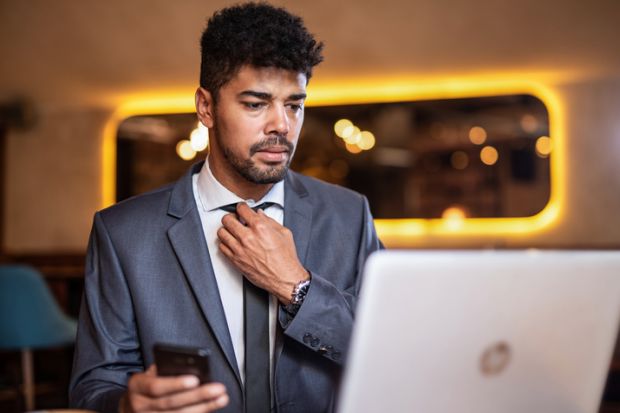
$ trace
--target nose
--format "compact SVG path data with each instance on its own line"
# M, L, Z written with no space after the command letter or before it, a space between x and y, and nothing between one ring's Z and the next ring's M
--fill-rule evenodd
M290 121L286 109L285 105L272 105L269 115L269 120L267 124L267 134L272 134L287 135L289 131L290 125Z

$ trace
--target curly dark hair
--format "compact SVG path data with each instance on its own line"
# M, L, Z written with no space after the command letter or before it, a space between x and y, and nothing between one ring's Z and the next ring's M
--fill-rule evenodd
M290 13L282 8L278 8L266 3L257 3L251 2L225 8L215 13L208 21L207 26L201 35L201 59L200 86L208 90L216 98L220 88L232 78L243 65L250 65L256 67L274 67L304 73L309 81L312 74L312 69L323 60L322 51L324 46L322 42L317 42L305 27L301 18Z

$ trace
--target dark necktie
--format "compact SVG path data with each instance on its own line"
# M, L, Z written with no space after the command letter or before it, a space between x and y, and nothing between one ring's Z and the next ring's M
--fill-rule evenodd
M217 209L220 209L230 213L236 213L236 210L238 203L234 203L232 204L228 204L220 207ZM276 204L277 203L271 202L265 202L250 208L252 208L255 212L259 209L264 210Z
M270 411L271 400L270 383L269 342L269 296L267 292L255 286L244 277L243 281L244 301L244 328L245 350L245 413L265 413ZM220 207L223 211L236 213L236 203ZM266 202L251 208L255 210L268 208L275 203Z

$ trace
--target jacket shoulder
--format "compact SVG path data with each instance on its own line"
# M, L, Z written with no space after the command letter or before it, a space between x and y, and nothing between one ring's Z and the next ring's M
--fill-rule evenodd
M169 205L172 192L174 188L174 184L169 184L154 190L126 199L102 210L97 213L106 224L107 227L120 226L124 226L130 224L153 222L167 215Z

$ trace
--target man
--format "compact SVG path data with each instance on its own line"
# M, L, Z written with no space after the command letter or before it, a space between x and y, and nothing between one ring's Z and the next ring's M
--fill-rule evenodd
M322 59L322 46L307 32L301 19L271 5L250 3L221 10L210 19L201 40L202 54L200 86L195 94L198 119L211 130L210 152L206 162L197 164L175 184L129 200L95 214L88 252L84 299L81 311L70 395L72 406L107 412L117 411L240 412L321 412L333 410L336 389L351 332L362 267L368 255L380 247L366 199L359 194L287 171L302 127L307 84L313 69ZM153 345L159 342L209 349L212 383L200 384L194 376L159 377L153 364ZM260 303L262 310L254 310L253 303ZM250 343L256 338L266 347ZM263 321L253 321L262 311ZM253 367L261 359L263 368Z

